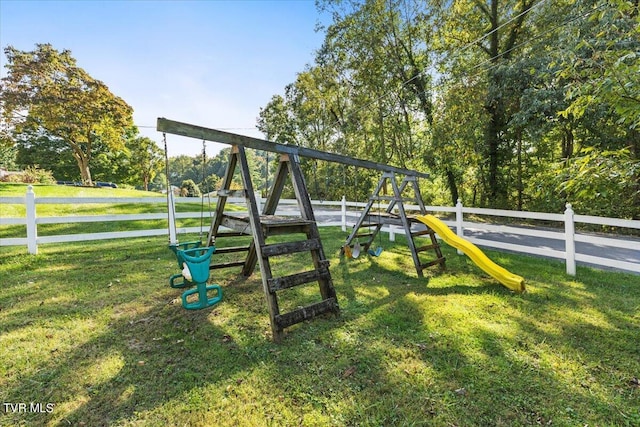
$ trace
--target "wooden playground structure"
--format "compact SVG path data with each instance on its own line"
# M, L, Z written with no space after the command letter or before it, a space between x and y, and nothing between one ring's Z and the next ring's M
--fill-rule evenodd
M267 302L274 342L281 341L285 328L326 313L339 314L339 307L329 268L329 262L325 255L304 177L300 165L300 156L382 171L382 175L378 185L342 248L360 245L359 239L364 239L363 248L367 253L384 224L403 227L418 276L423 277L423 269L437 264L444 268L445 261L433 231L427 227L418 231L412 230L412 225L419 222L413 216L407 214L404 204L410 202L418 206L421 215L426 213L417 182L417 178L428 178L428 174L379 163L293 145L287 145L169 120L158 117L156 129L160 132L227 144L232 146L222 186L217 192L218 200L207 238L207 246L214 246L219 239L247 236L253 237L249 245L216 248L215 254L237 252L246 254L243 260L224 263L211 263L209 269L241 267L241 274L248 278L259 265L263 289ZM246 155L245 148L268 151L279 154L279 164L261 212L259 212ZM318 282L320 298L318 302L284 313L279 312L278 294L292 287ZM301 252L309 253L312 266L307 271L285 276L278 276L273 269L271 258ZM291 182L300 212L300 217L286 217L274 215L288 177ZM242 197L246 199L247 212L232 212L225 209L227 197ZM301 234L306 237L302 240L273 243L267 243L268 236ZM237 169L242 179L242 190L233 190L231 184ZM372 212L375 203L383 200L388 202L385 212ZM421 261L419 253L432 250L436 257L426 262ZM414 238L427 235L430 239L429 245L418 246ZM382 194L388 184L393 189L390 195ZM398 176L403 178L398 185Z

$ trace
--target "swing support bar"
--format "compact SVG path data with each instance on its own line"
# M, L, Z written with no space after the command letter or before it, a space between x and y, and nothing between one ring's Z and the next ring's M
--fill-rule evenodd
M295 155L303 157L349 165L364 168L396 173L421 178L429 178L429 174L376 162L346 156L319 150L293 145L282 144L256 138L226 132L162 118L157 118L157 131L215 142L233 145L238 145L254 149L284 154Z

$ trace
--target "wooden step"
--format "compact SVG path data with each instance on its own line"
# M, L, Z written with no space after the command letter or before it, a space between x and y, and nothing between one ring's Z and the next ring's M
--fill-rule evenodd
M223 263L217 264L213 264L209 266L210 270L226 268L241 266L244 266L245 262L246 261L234 261L232 262Z
M305 307L303 307L288 313L277 315L275 317L275 322L279 329L283 329L290 326L313 318L319 315L330 312L337 313L338 309L336 298L329 298L325 300Z
M378 223L376 222L368 222L370 223L365 223L361 224L358 228L362 228L369 227L369 228L373 227L377 227Z
M375 234L373 233L364 233L362 234L357 234L353 237L355 238L370 237L371 237Z
M216 247L215 254L220 254L237 252L241 252L248 251L250 247L251 246L235 246L233 247L226 247L222 248Z
M272 278L267 280L270 292L274 292L307 283L330 278L329 270L325 267L322 267L317 270L312 270L287 276Z
M320 239L310 239L301 241L272 244L266 245L262 247L262 256L266 258L273 256L316 250L322 248Z
M383 201L410 202L416 202L418 201L414 198L406 198L404 197L398 198L394 196L389 196L376 195L369 197L370 202L371 201L380 201L385 200Z
M416 237L420 236L429 235L433 233L433 231L429 229L424 229L426 230L415 231L417 232L412 232L411 235L412 237Z
M447 258L443 257L438 259L419 265L421 270L432 266L438 264L444 265L446 259Z
M217 196L220 197L232 197L245 198L246 196L246 191L245 189L235 190L225 189L221 189L217 191Z
M214 236L217 240L218 238L235 237L246 236L246 233L237 232L233 231L229 231L227 232L220 232L218 233Z
M419 247L416 247L416 252L422 252L434 249L439 247L439 244L436 243L436 244L427 245Z

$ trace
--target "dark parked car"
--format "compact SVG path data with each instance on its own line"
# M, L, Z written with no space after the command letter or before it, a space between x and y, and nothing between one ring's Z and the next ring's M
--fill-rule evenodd
M100 182L98 181L94 183L96 187L103 187L118 188L117 184L110 182Z

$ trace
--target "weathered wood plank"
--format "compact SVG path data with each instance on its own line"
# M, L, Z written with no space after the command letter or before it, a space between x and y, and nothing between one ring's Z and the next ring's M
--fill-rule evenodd
M237 197L242 198L246 197L246 191L243 189L239 190L221 189L217 191L217 195L223 197Z
M268 281L271 292L275 292L297 286L303 284L317 281L321 278L328 278L330 274L327 268L322 268L319 270L312 270L286 276L269 279Z
M418 247L416 247L416 252L422 252L434 249L440 246L437 244L432 244L430 245L426 245Z
M221 143L244 146L249 148L285 154L298 155L304 157L350 165L352 166L402 174L424 178L429 178L429 174L375 162L298 146L282 144L251 137L226 132L162 118L157 118L157 131Z
M262 248L262 256L266 258L268 257L301 252L316 250L322 247L321 244L320 239L311 239L307 240L301 241L264 245Z
M446 260L445 256L432 261L422 264L419 265L420 269L425 269L434 265L439 264L443 267Z
M224 215L221 221L221 225L225 227L229 228L241 233L248 235L252 235L251 224L244 219L233 217L226 215Z
M417 237L431 234L433 232L429 229L424 229L426 230L415 231L417 232L413 232L410 234L414 237Z
M287 327L318 316L318 315L330 312L336 313L338 309L337 303L335 298L329 298L322 301L293 311L276 316L275 321L278 327L282 329Z
M231 262L215 264L211 264L209 267L210 270L218 269L227 268L231 267L244 266L245 262L246 261L235 261Z
M216 251L214 252L217 254L231 253L238 252L245 252L249 250L249 246L236 246L232 247L226 247L222 248L216 247Z
M246 233L244 233L233 231L228 231L224 232L220 232L215 235L216 239L218 238L235 237L246 236Z

